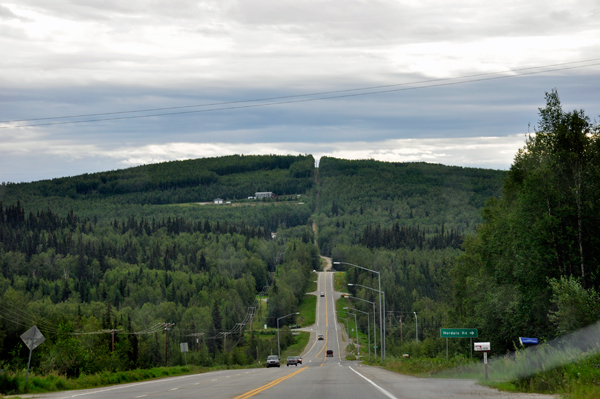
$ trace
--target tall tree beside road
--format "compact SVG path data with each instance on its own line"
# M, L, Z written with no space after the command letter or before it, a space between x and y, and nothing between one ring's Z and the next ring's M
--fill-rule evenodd
M549 284L563 277L574 277L574 283L593 290L587 294L593 296L600 286L598 271L600 256L600 213L597 205L600 201L600 137L599 126L592 123L583 110L563 111L557 91L546 92L546 107L540 109L540 119L534 134L529 136L524 147L517 154L506 179L502 199L490 201L484 211L485 222L476 235L465 243L466 252L455 269L456 314L470 324L489 331L495 331L495 348L510 349L516 336L551 337L559 332L556 327L569 325L558 319L569 314L564 310L552 313L552 324L548 316L555 307L556 299L565 295L558 291L573 288L564 284Z

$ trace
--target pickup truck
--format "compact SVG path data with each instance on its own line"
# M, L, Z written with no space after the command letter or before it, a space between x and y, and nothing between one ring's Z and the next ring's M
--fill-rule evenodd
M280 361L278 356L276 355L270 355L267 357L266 366L267 368L272 367L280 367Z

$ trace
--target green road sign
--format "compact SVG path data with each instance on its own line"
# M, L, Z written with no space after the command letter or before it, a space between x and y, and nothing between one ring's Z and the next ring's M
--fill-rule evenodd
M478 338L478 333L477 329L471 328L441 328L440 331L440 336L443 338Z

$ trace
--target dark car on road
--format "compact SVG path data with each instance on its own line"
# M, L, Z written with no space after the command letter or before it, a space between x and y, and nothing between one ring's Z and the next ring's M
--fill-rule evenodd
M324 336L321 334L319 334L317 338L319 340L324 340Z
M297 366L298 364L298 360L296 356L289 356L287 359L287 366L293 365Z
M327 350L326 352L326 356L329 357L333 357L333 350Z
M280 360L278 356L276 355L270 355L267 357L266 366L267 368L272 367L280 367Z
M298 356L296 356L297 360L298 365L299 364L302 364L302 357Z

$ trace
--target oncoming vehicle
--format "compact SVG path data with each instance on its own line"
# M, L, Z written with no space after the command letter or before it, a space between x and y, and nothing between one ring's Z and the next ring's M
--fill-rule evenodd
M266 366L267 368L272 367L280 367L280 361L278 356L276 355L270 355L267 357Z
M333 357L333 350L329 350L329 348L326 352L326 356L329 357Z
M320 295L321 297L325 297L325 296L324 292L321 292Z
M287 359L287 366L293 365L297 366L298 364L297 357L295 356L289 356Z
M321 334L318 335L318 340L324 340L324 336Z
M297 363L302 364L302 357L298 356L296 356L297 360Z

